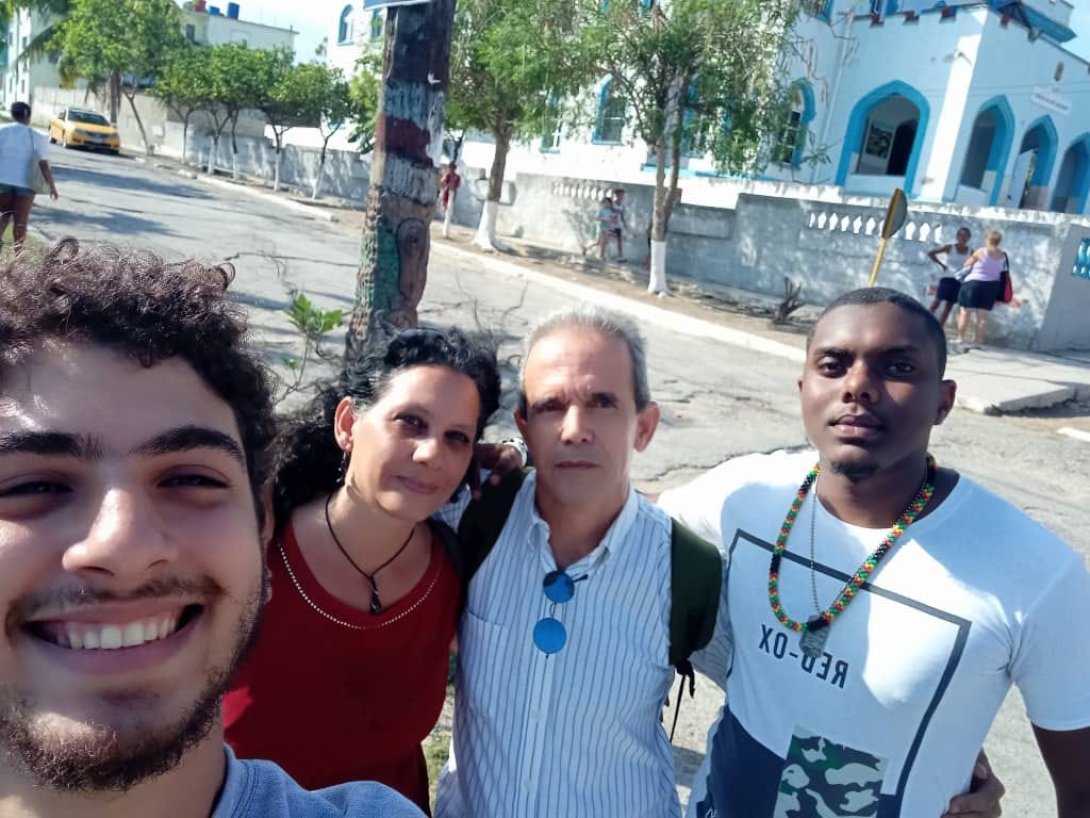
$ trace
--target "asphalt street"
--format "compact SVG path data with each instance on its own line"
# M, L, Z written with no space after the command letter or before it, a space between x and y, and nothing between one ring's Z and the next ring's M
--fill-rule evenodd
M31 222L51 239L67 235L146 248L171 258L195 256L210 261L230 261L236 269L235 297L249 309L258 340L274 362L298 353L298 341L283 313L292 288L302 288L320 307L351 309L360 239L353 228L310 218L246 194L213 187L127 159L57 150L52 157L62 199L36 205ZM636 460L635 475L642 488L667 488L736 454L805 445L796 394L797 363L647 325L652 390L663 409L663 423L650 450ZM935 456L1001 494L1090 556L1090 444L1056 434L1052 424L1033 417L988 417L957 409L932 438ZM528 325L547 311L574 303L561 282L549 287L498 271L495 264L445 252L439 241L433 247L429 281L420 313L422 321L477 326L501 334L509 384L514 380L520 341ZM1049 782L1018 696L1010 695L985 745L1009 791L1004 814L1023 818L1045 818L1056 815ZM699 762L705 730L715 711L715 697L705 682L696 707L683 706L678 765L685 772ZM506 410L497 437L512 426Z

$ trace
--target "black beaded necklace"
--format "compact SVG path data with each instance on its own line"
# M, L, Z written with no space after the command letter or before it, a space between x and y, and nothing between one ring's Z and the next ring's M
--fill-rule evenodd
M404 551L412 539L416 527L411 528L408 536L404 542L393 555L370 573L362 569L353 559L341 543L334 530L330 515L330 507L334 494L330 494L327 498L325 505L325 519L330 535L338 549L355 570L368 580L371 590L370 613L375 614L382 613L383 607L379 595L375 576L398 558Z

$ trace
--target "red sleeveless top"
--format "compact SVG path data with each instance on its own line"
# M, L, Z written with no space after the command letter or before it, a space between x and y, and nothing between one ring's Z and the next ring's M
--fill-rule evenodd
M394 788L428 812L428 781L421 745L437 721L444 703L450 647L460 606L460 582L439 537L433 533L431 560L422 578L409 594L376 616L348 606L324 591L308 567L289 524L269 552L272 596L267 605L258 638L222 703L227 740L240 758L267 758L279 764L305 788L314 789L354 780L374 780ZM361 577L360 600L370 599Z

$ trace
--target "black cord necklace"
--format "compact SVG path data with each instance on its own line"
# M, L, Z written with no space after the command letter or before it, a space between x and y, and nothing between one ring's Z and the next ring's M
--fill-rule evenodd
M367 579L370 584L371 590L370 613L375 614L381 613L383 608L378 591L375 576L399 557L409 544L415 531L415 526L411 528L408 537L396 552L388 559L370 573L363 570L353 559L341 543L334 530L330 515L330 506L334 494L330 494L327 498L325 505L325 519L331 537L339 550L354 569Z

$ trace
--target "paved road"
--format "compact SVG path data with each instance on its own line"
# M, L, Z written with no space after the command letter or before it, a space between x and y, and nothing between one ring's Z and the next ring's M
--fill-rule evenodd
M32 222L52 238L66 234L151 248L169 257L196 256L211 260L230 260L237 269L236 298L250 309L260 342L275 360L295 351L295 337L282 313L290 288L300 286L322 306L350 309L358 248L358 235L345 225L309 219L243 193L222 190L147 167L130 159L57 152L54 163L62 200L36 208ZM652 387L664 410L663 426L649 452L637 460L636 472L642 486L664 488L736 454L805 444L794 387L798 367L787 361L647 326ZM1090 555L1090 445L1055 434L1052 424L1032 418L992 418L957 410L933 439L935 456L1001 493ZM547 310L573 302L562 290L498 273L490 263L447 253L437 246L422 312L422 320L477 325L502 333L511 374L517 364L518 341L531 321ZM1025 818L1055 816L1047 775L1039 759L1017 695L1009 697L986 745L1009 791L1005 814ZM683 770L698 762L705 728L716 706L707 682L695 707L686 702L678 758Z

